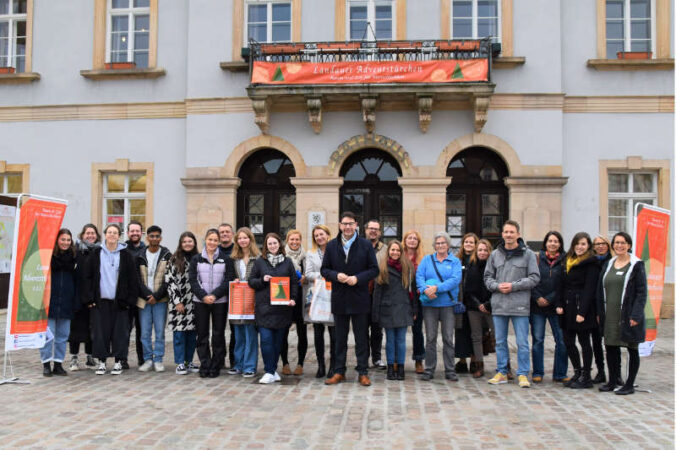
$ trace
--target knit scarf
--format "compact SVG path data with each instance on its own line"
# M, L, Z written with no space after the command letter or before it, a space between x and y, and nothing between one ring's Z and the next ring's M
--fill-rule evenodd
M574 256L570 258L567 258L566 263L566 272L570 272L571 269L576 265L589 258L589 254L586 254L581 257Z
M297 250L292 250L287 244L285 247L285 251L286 255L292 262L296 271L301 271L302 269L301 265L306 256L306 253L301 245Z
M558 252L557 252L553 255L552 256L549 252L545 252L548 264L549 264L551 268L555 263L559 257L560 253Z
M89 252L101 246L100 242L90 243L80 240L77 240L79 241L76 241L76 249L81 252Z
M388 257L388 261L387 262L388 266L393 268L399 272L401 273L402 271L402 265L400 260L395 260L391 258Z
M275 267L283 261L285 257L284 255L280 253L275 255L268 253L267 255L267 259L270 264L271 264L273 268Z

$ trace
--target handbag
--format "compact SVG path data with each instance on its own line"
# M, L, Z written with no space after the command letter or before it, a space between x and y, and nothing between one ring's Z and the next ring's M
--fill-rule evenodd
M453 305L453 311L455 315L457 315L462 314L466 312L466 308L464 304L460 302L458 302ZM438 277L440 281L443 281L443 279L439 272L437 267L437 263L432 255L430 255L430 259L431 258L433 262L433 266ZM456 301L455 300L452 295L450 291L449 290L449 295L451 299L452 302Z

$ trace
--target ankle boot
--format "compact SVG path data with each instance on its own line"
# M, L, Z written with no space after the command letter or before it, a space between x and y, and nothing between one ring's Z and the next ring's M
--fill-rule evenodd
M469 373L474 373L476 370L476 362L474 361L470 361L469 368Z
M468 367L465 359L463 358L458 361L455 365L455 372L458 373L467 373L468 371Z
M606 378L605 371L603 367L598 367L598 372L595 378L592 380L593 384L606 383Z
M318 363L318 367L317 372L315 377L318 378L323 378L326 374L325 363L323 360L319 360Z
M52 372L54 375L63 376L67 376L67 372L63 369L62 364L63 363L58 362L54 362L54 364Z
M43 363L43 376L47 377L51 377L52 375L51 367L50 362L47 362Z
M326 377L329 378L333 377L335 373L333 363L330 363L329 368L327 372Z
M580 378L576 382L572 383L570 387L573 389L585 389L593 387L593 383L590 375L591 369L583 369Z
M569 381L565 382L564 385L566 387L571 387L573 384L574 383L578 381L581 376L581 369L575 369L574 372L574 374Z
M476 362L475 365L475 370L472 374L473 378L478 378L483 377L484 373L484 363L482 362Z
M397 368L397 370L396 379L401 381L406 379L405 378L404 364L399 364Z
M387 372L386 379L389 380L396 380L396 378L394 370L394 365L392 364L387 364Z

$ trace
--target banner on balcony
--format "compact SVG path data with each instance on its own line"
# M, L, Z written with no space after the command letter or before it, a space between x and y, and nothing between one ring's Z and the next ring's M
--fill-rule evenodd
M47 340L47 320L50 296L50 262L57 235L62 223L66 208L66 201L21 195L15 221L8 306L5 347L6 351L16 350L24 348L41 348Z
M467 60L398 61L350 61L323 63L299 62L274 63L254 61L251 80L251 84L366 84L389 83L441 83L474 82L488 81L488 59L471 59Z
M649 356L652 352L655 342L663 297L668 240L670 211L642 203L636 204L633 242L635 255L644 262L646 271L648 295L645 308L646 332L646 341L639 346L639 352L641 356Z

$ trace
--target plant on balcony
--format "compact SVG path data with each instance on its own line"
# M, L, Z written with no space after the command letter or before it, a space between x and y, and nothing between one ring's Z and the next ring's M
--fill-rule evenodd
M620 59L626 59L624 60L633 59L651 59L652 57L652 52L617 52L617 58Z
M136 63L134 62L108 62L110 63L105 63L105 69L110 70L134 69L136 68Z
M15 72L15 68L13 67L0 67L0 74L14 74Z

